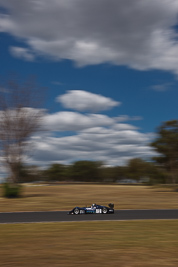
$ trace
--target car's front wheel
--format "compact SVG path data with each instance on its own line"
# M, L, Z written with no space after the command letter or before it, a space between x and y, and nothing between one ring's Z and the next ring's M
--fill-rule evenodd
M108 212L107 208L104 207L103 210L103 214L106 214Z
M80 213L79 209L77 208L74 209L74 214L77 215Z

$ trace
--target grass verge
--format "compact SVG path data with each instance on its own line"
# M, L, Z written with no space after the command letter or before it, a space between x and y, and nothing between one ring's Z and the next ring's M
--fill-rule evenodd
M141 221L119 222L89 222L67 223L20 224L10 225L0 225L0 266L26 267L35 266L51 267L60 266L66 267L79 266L84 266L88 267L92 266L131 267L148 267L153 266L162 267L167 266L178 267L178 225L177 221L169 221Z
M0 212L23 211L70 210L75 206L85 206L94 203L106 205L111 202L115 204L115 209L174 209L178 208L178 192L173 191L171 188L157 188L146 186L135 186L113 185L76 184L72 185L60 184L62 185L49 186L24 186L22 192L22 197L14 199L6 199L2 197L2 192L0 189Z

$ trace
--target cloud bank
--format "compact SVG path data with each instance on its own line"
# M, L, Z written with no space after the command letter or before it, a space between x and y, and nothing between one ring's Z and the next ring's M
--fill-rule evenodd
M58 137L50 135L44 135L42 139L40 136L33 136L33 142L35 149L31 163L37 163L40 165L49 164L53 162L58 162L68 164L75 161L80 160L85 160L102 161L106 164L113 165L122 165L126 164L128 160L132 158L139 157L146 160L150 158L155 155L154 151L149 147L149 144L155 135L148 133L140 133L134 126L127 124L114 124L109 127L95 127L87 129L76 131L75 134L71 134L67 136Z
M68 59L74 61L77 66L84 66L94 64L108 63L118 65L124 65L139 70L145 70L156 69L169 71L178 74L178 37L176 28L178 11L178 0L172 0L92 0L88 1L80 0L40 0L36 1L30 0L0 0L0 6L6 9L6 13L1 10L0 19L0 31L9 33L24 40L24 47L11 47L11 51L13 55L20 56L27 60L35 55L41 57L46 57L52 60L57 60Z
M79 160L87 160L102 161L106 164L113 165L121 165L126 164L129 159L137 157L148 159L152 157L155 153L149 145L154 136L152 133L141 133L138 128L133 125L125 122L128 121L132 121L142 119L139 117L131 117L127 115L124 115L116 117L111 117L102 114L86 113L81 113L77 111L63 111L50 114L46 113L43 119L42 126L46 131L41 136L37 134L31 139L36 150L31 163L37 163L40 165L49 164L54 162L58 162L66 164ZM82 111L87 110L101 110L113 106L118 105L118 102L100 95L96 95L88 92L73 90L57 97L57 99L62 102L65 107L71 108Z
M61 111L53 113L49 113L45 110L42 110L44 116L41 122L41 131L33 135L29 141L29 145L32 149L25 158L27 163L42 166L45 168L49 165L55 162L67 164L80 160L84 160L101 161L105 164L110 165L125 165L129 159L134 158L150 159L155 153L149 144L154 137L154 133L142 133L136 126L125 122L141 119L140 117L131 117L127 115L121 115L117 117L112 117L99 113L85 113L77 111ZM98 110L103 110L103 101L107 108L113 106L118 105L119 102L103 96L83 91L70 91L57 97L64 102L62 103L68 107L85 110L96 110L97 104L99 105ZM80 105L86 96L93 99L96 98L96 102L85 100L82 109ZM78 96L74 105L71 101L71 107L69 104L71 95ZM40 110L27 108L27 112L35 112Z

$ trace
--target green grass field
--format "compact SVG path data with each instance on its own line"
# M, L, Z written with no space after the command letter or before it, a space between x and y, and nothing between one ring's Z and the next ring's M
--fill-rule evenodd
M19 224L7 225L0 225L0 266L27 267L35 266L52 267L62 266L63 267L82 266L91 267L89 266L116 267L163 267L167 266L178 267L178 224L177 220L168 221L136 221L114 222L100 222L54 223Z
M172 188L155 188L147 186L133 186L115 185L81 184L74 184L72 185L63 184L54 186L52 185L44 186L24 186L22 197L17 199L6 199L2 197L2 192L0 189L0 212L19 211L29 211L69 210L75 206L79 205L82 206L91 205L92 203L96 203L106 205L112 201L115 205L115 209L174 209L178 208L178 192L174 192Z

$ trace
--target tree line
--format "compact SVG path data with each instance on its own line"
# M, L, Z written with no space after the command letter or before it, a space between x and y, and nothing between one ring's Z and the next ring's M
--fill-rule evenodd
M126 166L112 166L108 167L101 163L103 162L91 161L78 161L73 163L69 165L59 164L58 163L52 164L47 168L43 170L36 166L27 166L21 165L19 173L19 183L30 182L35 182L39 181L48 182L63 182L61 181L70 182L76 182L115 183L143 183L147 184L162 183L167 183L167 173L165 173L163 169L157 166L152 162L147 162L139 158L135 158L130 160Z

